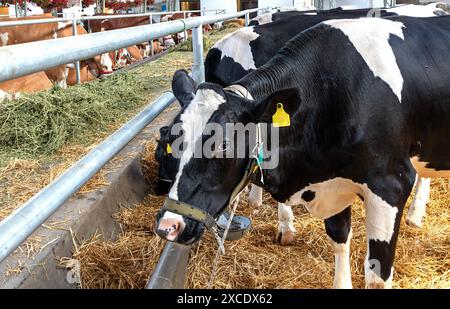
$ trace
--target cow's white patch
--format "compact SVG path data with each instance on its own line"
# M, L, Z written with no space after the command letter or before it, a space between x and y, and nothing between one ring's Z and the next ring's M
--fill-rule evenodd
M428 201L430 192L430 186L431 178L424 178L418 177L418 182L417 180L415 195L413 201L410 206L406 219L406 222L410 225L416 227L422 227L422 220L425 215L426 209L426 205Z
M111 59L109 53L105 53L100 56L100 63L102 71L103 72L100 72L101 75L110 74L113 72L113 64Z
M435 12L438 11L443 14L447 13L443 10L437 7L438 3L432 3L428 5L412 5L414 4L407 5L403 5L392 8L389 8L385 10L388 12L395 13L399 15L409 16L414 17L431 17L436 16Z
M319 183L312 184L306 187L289 198L285 203L290 206L303 204L311 214L321 219L327 219L341 212L346 208L351 205L357 196L356 194L360 192L360 185L359 185L348 179L338 177ZM307 190L314 192L315 196L312 201L308 202L302 199L302 194Z
M67 26L72 25L72 22L58 22L57 26L57 30L61 30L66 28Z
M379 261L369 261L368 258L369 254L367 252L364 265L365 271L365 276L366 288L375 289L390 289L392 286L393 272L394 272L393 268L391 268L391 272L389 278L385 282L377 273L377 272L372 269L370 269L374 267L376 269L380 266L378 262Z
M196 95L180 117L181 125L183 132L183 140L185 147L182 154L174 183L169 193L169 197L175 200L178 200L178 186L184 167L190 160L193 156L195 151L194 147L196 142L202 135L204 129L208 121L214 112L218 109L220 105L226 102L225 98L213 90L209 89L201 89L196 92Z
M57 85L61 88L63 89L67 89L67 80L69 72L69 68L66 67L65 66L60 80L57 81Z
M183 218L182 215L176 214L169 211L166 211L163 216L162 218L169 219L181 219Z
M252 184L248 199L250 207L256 208L261 206L262 204L262 196L263 190L262 188Z
M278 233L281 237L280 242L283 245L289 245L294 239L296 232L294 225L294 216L291 207L286 205L282 203L278 203L278 214L279 220L278 229Z
M427 166L429 162L420 161L420 157L416 156L410 159L412 164L420 177L431 178L435 178L442 177L446 178L450 177L450 170L436 170Z
M352 204L358 194L363 195L366 209L366 231L369 238L376 240L390 242L393 234L396 216L398 209L390 205L370 190L367 184L358 184L349 179L338 177L326 181L309 185L289 198L285 203L290 206L303 204L311 214L321 219L327 219L339 213ZM315 193L314 199L308 202L302 199L302 194L308 190Z
M389 242L391 241L394 230L396 218L399 209L389 204L380 197L371 191L366 184L361 185L364 198L364 202L366 210L366 232L368 240L375 240Z
M262 25L270 23L273 21L273 14L271 13L267 13L256 17L251 20L256 21L257 21L259 25Z
M361 18L355 20L349 19L324 21L324 23L342 31L346 35L372 71L376 77L379 77L387 83L398 98L401 103L402 100L403 78L399 68L393 51L389 41L390 36L394 35L403 40L404 40L403 28L405 27L403 23L379 18Z
M241 65L244 70L249 70L251 69L256 70L256 66L254 60L250 45L250 41L251 42L259 37L259 34L254 32L254 27L244 27L226 36L222 39L217 42L213 47L221 51L221 60L226 56L231 58L237 63Z
M9 37L9 33L7 32L3 33L0 33L0 39L2 43L2 46L6 46L8 42Z
M346 243L338 243L334 242L331 238L329 239L332 247L334 251L335 261L335 269L334 284L334 288L341 289L351 289L352 287L351 273L350 260L350 243L352 236L352 230L350 230Z

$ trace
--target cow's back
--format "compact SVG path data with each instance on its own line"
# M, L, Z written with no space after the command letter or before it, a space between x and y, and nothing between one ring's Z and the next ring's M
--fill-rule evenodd
M3 34L8 33L8 38L6 42L3 42L4 45L10 45L26 43L35 41L51 39L55 37L55 32L57 29L57 23L50 23L46 24L24 25L14 26L0 27L0 35L5 35ZM42 19L53 18L47 14L43 15L39 15L26 17L16 18L6 18L0 19L2 21L16 21L38 19Z

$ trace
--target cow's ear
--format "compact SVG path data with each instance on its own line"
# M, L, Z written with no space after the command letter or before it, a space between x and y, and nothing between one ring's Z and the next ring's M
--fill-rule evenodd
M161 127L159 131L160 133L160 140L167 140L168 138L168 136L170 132L169 126L165 126Z
M274 119L278 119L283 123L273 124L279 126L287 126L286 122L290 121L290 119L298 109L301 99L299 91L295 88L289 88L276 92L264 99L256 105L253 115L256 119L254 118L255 122L261 122L272 123Z
M193 100L196 90L197 86L195 82L188 74L185 70L178 70L174 75L172 82L172 90L174 95L177 99L182 107L187 106Z

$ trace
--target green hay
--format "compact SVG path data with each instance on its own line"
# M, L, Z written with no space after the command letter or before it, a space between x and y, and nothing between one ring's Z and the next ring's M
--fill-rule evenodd
M174 50L178 51L187 52L193 52L192 37L189 37L188 39L177 46ZM214 43L213 39L212 41L208 36L203 36L203 44L204 48L203 49L205 53L209 50Z
M128 73L118 74L105 80L97 80L83 85L71 87L67 89L53 88L52 90L31 95L23 95L15 100L6 100L2 102L2 113L0 113L0 148L6 148L13 152L19 152L32 155L53 153L67 142L74 141L85 133L95 131L105 126L124 112L135 107L141 102L144 91L144 83L134 75Z

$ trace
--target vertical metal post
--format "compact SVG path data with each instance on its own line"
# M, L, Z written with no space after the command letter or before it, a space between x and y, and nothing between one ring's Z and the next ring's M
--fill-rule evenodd
M186 29L184 31L184 41L187 41L188 37L188 33ZM186 12L184 12L183 15L183 19L186 19Z
M28 10L27 5L27 1L24 1L23 10L24 8L24 16L27 16L27 8Z
M193 47L194 61L192 71L192 75L194 80L200 83L205 81L204 63L203 54L203 28L200 24L200 26L192 29L192 43Z
M248 26L250 22L250 18L248 17L250 17L248 11L245 15L245 26L247 27Z
M91 22L91 20L86 21L88 22L88 32L91 33L92 33Z
M76 63L75 61L76 76L76 80L77 84L79 84L81 83L80 68L80 63L78 60ZM77 20L75 19L73 19L72 24L72 28L73 36L77 36Z
M147 0L144 0L144 13L148 12L147 11Z
M153 40L152 40L148 43L150 43L151 56L154 56L154 51ZM149 16L149 24L153 24L152 15L151 13Z

